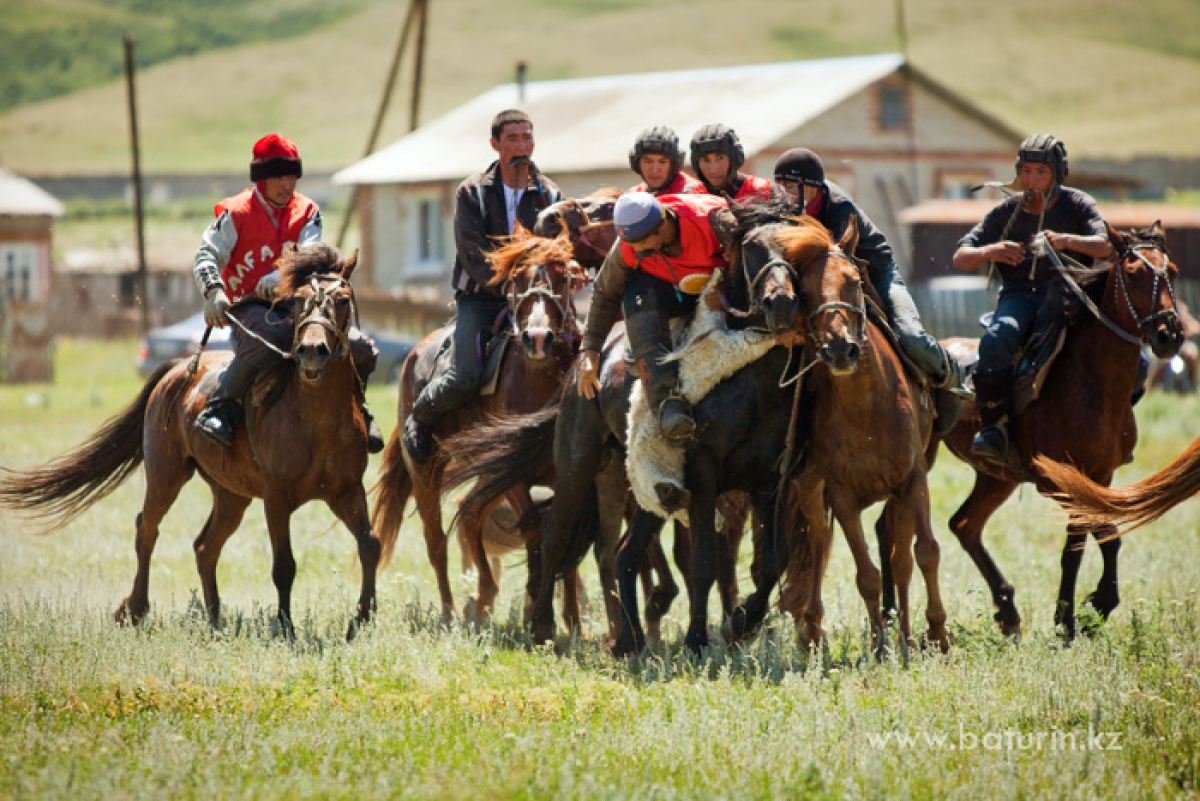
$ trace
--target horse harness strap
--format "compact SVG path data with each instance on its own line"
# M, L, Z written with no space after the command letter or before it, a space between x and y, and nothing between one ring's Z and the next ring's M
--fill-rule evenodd
M1070 275L1058 254L1045 240L1044 234L1039 234L1045 245L1049 260L1056 268L1066 284L1071 290L1098 320L1102 322L1107 328L1123 340L1131 344L1141 345L1141 338L1133 335L1123 329L1105 315L1095 303ZM1118 273L1122 272L1118 268Z

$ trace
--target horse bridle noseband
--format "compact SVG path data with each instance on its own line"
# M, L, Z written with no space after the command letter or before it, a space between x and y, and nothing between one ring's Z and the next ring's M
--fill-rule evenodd
M331 284L325 287L315 274L311 279L310 285L314 293L306 299L301 314L297 316L292 348L288 358L293 358L300 343L300 335L303 329L311 325L318 325L330 331L338 339L338 347L330 358L339 358L347 352L349 347L349 328L357 315L352 286L343 278L338 276L330 277ZM345 328L339 328L334 321L336 319L332 309L334 292L344 287L349 290L352 307L352 314L348 316Z
M554 333L566 341L570 341L577 335L575 321L573 298L571 292L572 277L568 269L565 275L566 287L565 298L551 289L553 285L547 273L546 264L537 264L528 268L526 272L532 273L532 278L529 288L517 295L516 279L509 279L506 283L507 288L506 295L509 315L514 335L519 335L518 318L520 308L527 301L534 298L548 299L559 312L562 328Z
M841 310L858 316L858 330L856 339L860 345L867 342L867 315L865 303L865 297L861 277L857 287L858 293L857 303L850 303L843 301L831 301L821 304L808 315L807 320L810 333L814 328L813 320L819 315L829 311ZM833 256L851 261L840 249L829 250L825 254L827 258Z
M1123 269L1117 269L1117 282L1129 312L1143 338L1149 333L1151 329L1160 319L1171 320L1177 319L1177 311L1178 301L1169 275L1170 259L1165 250L1152 243L1141 243L1125 248L1119 256L1121 264L1132 254L1154 273L1154 281L1151 292L1151 311L1145 316L1140 318L1133 304L1125 278ZM1171 307L1156 311L1159 285L1160 281L1166 286L1171 302ZM1156 250L1164 255L1164 265L1158 268L1150 262L1141 251ZM1114 286L1114 293L1118 290Z

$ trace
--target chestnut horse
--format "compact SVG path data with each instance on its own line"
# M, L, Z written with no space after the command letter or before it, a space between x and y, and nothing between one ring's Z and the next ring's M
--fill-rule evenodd
M1142 343L1147 344L1160 359L1175 354L1184 341L1173 289L1179 271L1166 254L1164 230L1157 224L1123 234L1108 226L1109 239L1116 255L1112 263L1087 270L1065 270L1088 292L1087 308L1068 327L1063 347L1048 373L1038 398L1010 422L1009 465L1004 469L971 458L971 440L981 425L973 403L968 401L956 427L944 437L949 449L976 470L974 488L948 524L989 584L996 610L995 619L1005 634L1018 634L1021 627L1012 585L1003 577L981 539L986 523L1020 483L1033 483L1040 494L1052 496L1057 487L1034 463L1038 457L1072 464L1095 483L1108 487L1117 468L1132 456L1138 432L1131 406ZM1088 532L1096 538L1103 558L1103 571L1096 590L1084 600L1106 619L1119 603L1117 572L1120 541L1112 524L1088 525L1073 522L1068 525L1055 620L1069 640L1075 635L1075 587ZM932 457L938 444L935 437L929 452Z
M893 546L881 552L880 559L890 564L899 603L898 628L906 643L912 641L907 590L912 575L914 534L916 557L927 589L928 638L947 651L949 643L938 581L939 548L932 532L925 452L932 425L932 404L928 389L905 373L905 365L877 323L886 316L868 311L869 281L845 254L855 252L858 227L852 223L836 246L827 232L818 243L822 252L799 269L801 298L812 299L807 319L808 353L815 357L808 374L807 415L811 423L807 437L805 462L792 487L792 500L807 523L807 537L798 532L790 549L788 574L782 606L794 616L802 645L811 645L822 639L822 581L831 550L832 528L827 509L841 526L855 559L857 588L867 607L873 647L877 654L884 648L881 603L882 576L871 559L860 515L869 505L886 500ZM779 236L790 261L797 264L812 242L787 229Z
M163 365L149 378L135 401L78 449L27 472L4 471L0 484L0 505L34 514L58 529L113 491L144 461L147 489L136 522L137 569L132 592L117 609L117 621L141 622L149 608L148 588L150 564L162 519L197 469L213 493L213 509L193 545L207 609L214 625L221 611L215 571L223 546L237 528L252 498L262 498L273 552L272 574L279 598L278 618L286 631L292 630L290 601L296 566L291 547L289 521L292 512L310 500L323 500L356 538L362 573L361 592L350 634L369 618L375 607L375 579L381 548L371 529L362 478L368 462L366 425L355 397L362 390L349 352L348 333L354 317L354 296L349 281L356 265L356 254L342 260L336 249L322 244L288 251L277 263L282 275L277 297L290 299L295 322L294 344L287 363L260 380L259 388L274 380L261 407L247 399L247 419L228 448L215 444L192 427L228 355L205 354L196 373L177 360Z
M510 352L502 362L495 393L481 397L445 417L437 427L437 442L498 413L534 413L559 393L565 375L578 351L579 337L573 293L585 276L575 260L569 230L552 239L536 236L519 227L509 241L488 255L495 274L493 285L502 288L508 302L505 312L515 336L509 348L519 347L519 352ZM386 565L393 550L409 495L413 495L423 526L428 556L435 572L444 618L448 620L457 614L448 575L447 540L442 520L442 479L446 458L437 451L423 465L411 461L401 444L400 431L418 395L418 364L427 370L453 331L453 322L426 337L405 360L400 378L399 423L385 450L372 521L383 545L382 564ZM472 601L476 614L489 614L499 590L488 559L482 533L491 506L482 516L461 518L470 527L461 535L478 570L478 590ZM533 506L528 484L512 487L506 497L519 518ZM522 532L528 549L536 531ZM574 590L574 582L569 582L568 591Z

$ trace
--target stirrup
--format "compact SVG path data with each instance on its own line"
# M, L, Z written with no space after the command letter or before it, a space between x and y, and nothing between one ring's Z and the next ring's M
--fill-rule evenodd
M232 446L235 431L240 419L241 407L238 402L227 398L222 398L214 401L210 400L205 406L194 422L194 428L211 440L225 447Z
M1006 463L1009 441L1007 429L1004 424L992 424L983 428L972 440L971 453L975 457L1003 467Z

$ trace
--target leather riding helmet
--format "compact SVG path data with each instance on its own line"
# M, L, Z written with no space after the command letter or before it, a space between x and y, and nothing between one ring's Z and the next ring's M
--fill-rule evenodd
M776 162L774 169L774 176L776 181L786 181L810 185L821 188L825 182L825 173L822 161L813 151L803 147L791 149L783 153Z
M671 171L668 181L674 179L681 169L683 164L683 154L680 148L678 136L673 129L666 126L655 126L641 131L629 153L629 161L631 169L641 176L639 163L640 157L646 154L664 155L669 157Z
M1067 153L1064 143L1052 135L1046 134L1034 134L1021 143L1015 169L1019 177L1022 163L1045 163L1052 168L1056 184L1063 184L1068 174L1068 166Z
M745 162L744 150L735 131L726 125L717 123L705 125L694 133L690 145L690 163L697 176L703 176L700 166L700 161L703 156L712 153L723 153L730 159L730 178Z

